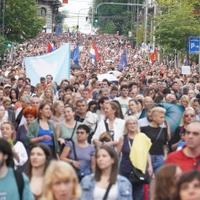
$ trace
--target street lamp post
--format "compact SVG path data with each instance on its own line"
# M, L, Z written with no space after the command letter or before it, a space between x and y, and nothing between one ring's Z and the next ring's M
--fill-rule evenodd
M2 0L0 3L0 7L1 17L2 21L1 22L1 32L2 36L4 36L5 28L5 0Z
M79 29L79 22L80 12L84 10L90 10L87 8L83 8L78 11L77 22L77 26Z
M146 0L145 3L146 4L134 3L122 3L118 2L120 3L112 2L104 2L97 4L95 11L96 15L98 11L98 9L99 7L103 5L120 5L133 6L144 7L145 9L144 25L144 41L146 44L147 38L147 32L148 16L148 1Z

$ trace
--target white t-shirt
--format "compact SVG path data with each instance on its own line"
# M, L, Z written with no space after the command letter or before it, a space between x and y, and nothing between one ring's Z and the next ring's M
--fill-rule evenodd
M102 188L96 185L95 186L93 196L93 200L102 200L106 192L107 188ZM113 186L111 187L107 197L108 200L117 200L118 198L118 188L117 184L113 184L115 185L111 185Z
M130 97L124 98L120 96L120 97L115 98L115 100L116 100L120 103L123 114L124 116L128 110L128 105L129 101L131 98Z

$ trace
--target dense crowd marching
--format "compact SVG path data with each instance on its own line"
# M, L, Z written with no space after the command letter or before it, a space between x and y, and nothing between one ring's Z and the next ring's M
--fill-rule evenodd
M191 62L191 75L183 75L180 68L156 61L152 62L149 58L147 48L132 48L130 44L125 37L117 35L100 35L90 36L79 33L68 33L57 35L43 33L36 38L19 45L14 49L0 70L0 194L0 200L36 199L53 200L148 200L200 200L200 83L199 68L197 64ZM70 80L64 79L59 84L55 82L52 75L47 73L36 86L31 85L31 77L26 77L26 71L23 67L23 57L41 55L48 53L47 45L50 41L55 49L67 42L81 47L79 65L72 65ZM90 49L93 41L95 41L101 58L96 63L92 62L90 55ZM128 51L127 58L128 62L127 66L119 68L120 56L126 47ZM113 81L105 77L100 79L99 76L109 72L117 79Z

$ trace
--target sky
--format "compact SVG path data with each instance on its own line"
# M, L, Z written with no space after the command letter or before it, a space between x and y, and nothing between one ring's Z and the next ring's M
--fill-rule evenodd
M68 16L64 21L65 25L66 23L68 27L77 26L79 23L79 30L82 32L90 32L91 28L91 26L86 20L86 18L88 14L89 8L93 6L92 5L93 0L68 0L68 4L63 4L63 8L62 6L61 10L67 10L68 14Z

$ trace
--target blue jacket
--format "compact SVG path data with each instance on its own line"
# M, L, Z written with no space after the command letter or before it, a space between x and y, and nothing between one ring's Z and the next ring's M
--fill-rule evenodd
M132 186L130 182L124 177L120 175L118 175L117 178L117 182L119 194L118 195L118 200L132 200ZM81 200L93 200L93 193L95 185L95 183L94 174L92 174L84 177L81 182L82 192Z

